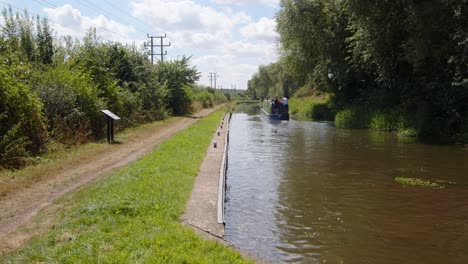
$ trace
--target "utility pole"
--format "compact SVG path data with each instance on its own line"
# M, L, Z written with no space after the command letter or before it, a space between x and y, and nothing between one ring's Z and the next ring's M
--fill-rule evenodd
M150 38L150 43L148 46L146 42L145 41L144 46L145 48L149 46L151 49L150 55L151 57L151 62L153 65L153 56L155 55L153 49L154 45L153 43L153 39L156 37L152 36L149 36L148 32L147 34L147 38Z
M160 55L160 61L163 62L164 60L164 56L167 55L167 51L164 51L164 47L169 47L171 46L171 42L168 43L170 44L164 44L163 39L167 37L167 33L163 36L149 36L149 34L147 34L147 38L150 38L150 43L148 46L145 42L144 47L150 46L151 50L150 56L151 54L151 61L153 65L154 61L153 56L156 55ZM160 44L154 44L154 38L159 38L160 40ZM159 47L160 49L160 53L154 53L154 47Z
M210 87L213 88L214 86L215 90L217 86L216 85L217 78L220 76L216 73L218 72L211 72L209 73L210 83ZM213 83L214 81L214 85L213 87Z
M215 90L217 86L216 87L217 76L218 78L217 73L215 73L214 80L214 84Z
M209 76L210 82L210 88L214 87L213 86L213 73L210 72L208 78Z
M167 55L167 51L163 51L164 47L169 47L171 46L171 42L169 42L169 44L164 45L163 43L163 39L167 37L167 36L166 32L164 36L160 36L157 38L160 38L160 44L155 46L159 47L158 46L160 47L160 54L156 54L156 55L160 55L161 57L160 61L163 62L164 60L164 56Z

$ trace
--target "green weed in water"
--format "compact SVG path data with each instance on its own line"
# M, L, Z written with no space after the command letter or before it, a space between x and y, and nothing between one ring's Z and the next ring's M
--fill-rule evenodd
M400 177L396 177L395 180L397 182L404 185L415 186L428 187L439 188L443 188L446 186L436 183L437 182L432 182L428 180L425 180L417 178L410 178Z

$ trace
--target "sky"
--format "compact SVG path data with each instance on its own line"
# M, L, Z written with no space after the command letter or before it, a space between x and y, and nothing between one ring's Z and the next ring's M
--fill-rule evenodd
M90 28L95 27L101 40L117 41L123 43L134 44L140 47L150 39L146 36L167 36L163 41L172 45L165 48L167 55L164 59L176 59L182 56L192 56L191 64L197 67L201 75L199 84L211 86L209 73L217 73L217 88L227 88L246 89L248 81L257 70L259 65L265 65L278 60L277 45L278 35L275 31L276 24L274 17L279 8L279 0L126 0L0 0L2 10L10 4L14 12L26 9L30 14L48 18L57 37L69 35L80 40ZM159 44L159 38L155 38L153 44ZM160 58L156 55L155 60Z

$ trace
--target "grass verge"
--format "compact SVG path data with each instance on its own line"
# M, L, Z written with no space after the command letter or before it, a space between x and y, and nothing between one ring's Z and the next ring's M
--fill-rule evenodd
M188 129L180 133L157 147L154 152L129 166L118 171L94 185L83 189L61 201L69 205L69 209L61 213L60 222L53 230L32 240L25 248L2 258L1 263L33 263L42 262L65 263L239 263L248 262L238 254L213 241L207 241L200 238L190 229L181 225L178 220L183 211L190 194L194 179L203 160L208 146L221 117L222 111L216 113L204 118Z

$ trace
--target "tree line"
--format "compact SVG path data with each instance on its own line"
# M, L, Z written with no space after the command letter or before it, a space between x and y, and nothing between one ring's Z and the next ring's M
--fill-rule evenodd
M276 16L280 58L278 62L260 68L249 82L249 94L256 98L276 96L280 93L301 96L309 94L307 90L327 94L326 105L337 125L344 127L374 127L386 130L412 129L420 138L426 138L468 141L468 0L429 0L425 1L407 0L384 1L368 0L282 0Z
M15 13L9 8L2 11L4 22L1 26L0 41L0 166L19 166L34 155L42 153L55 144L66 146L83 143L101 138L104 134L103 116L100 110L108 109L123 118L116 124L122 128L156 120L160 120L172 115L183 115L193 111L195 106L209 107L227 100L224 94L218 91L195 85L200 76L196 67L190 65L190 58L185 56L179 59L151 64L147 53L134 46L126 45L116 42L101 42L95 30L91 28L84 38L79 40L67 36L56 38L48 20L29 15L27 11Z

